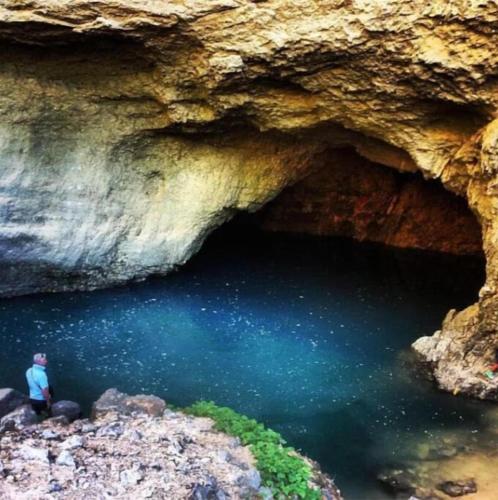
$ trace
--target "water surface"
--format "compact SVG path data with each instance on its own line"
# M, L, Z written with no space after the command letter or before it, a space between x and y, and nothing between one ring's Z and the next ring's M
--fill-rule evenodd
M391 250L334 239L303 238L251 233L244 237L222 234L212 239L197 257L176 274L130 286L97 292L41 295L0 300L0 334L2 339L0 385L24 389L24 372L34 351L47 352L50 358L49 374L58 397L79 400L86 409L106 388L115 387L129 393L154 393L177 405L187 405L199 399L210 399L257 418L282 433L289 443L303 450L332 474L348 499L385 498L374 478L382 467L402 461L406 453L406 435L429 435L450 429L471 433L479 428L485 405L441 394L409 372L400 358L414 340L437 329L449 308L461 308L472 303L483 280L482 262L475 259L446 257L430 254Z

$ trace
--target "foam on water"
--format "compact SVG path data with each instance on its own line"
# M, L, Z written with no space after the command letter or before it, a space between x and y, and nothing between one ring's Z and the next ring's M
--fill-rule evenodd
M340 241L252 235L243 241L214 239L188 266L172 276L122 288L95 292L35 296L0 300L0 334L2 339L0 385L24 389L24 372L34 351L47 352L51 361L49 372L58 397L79 400L86 408L106 389L112 386L129 393L154 393L177 405L187 405L198 399L211 399L259 419L282 433L290 443L317 459L336 479L348 498L383 498L374 478L381 467L403 460L406 453L405 436L445 429L478 429L485 406L438 393L406 369L399 357L415 338L434 332L449 308L460 308L472 303L483 280L482 261L394 251Z

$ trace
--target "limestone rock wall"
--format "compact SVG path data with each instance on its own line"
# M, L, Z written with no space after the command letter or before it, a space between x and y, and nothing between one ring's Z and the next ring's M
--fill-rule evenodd
M10 46L6 50L0 76L0 113L3 118L0 135L0 247L2 263L0 293L7 294L44 290L102 286L170 270L193 254L208 232L229 218L236 210L254 210L268 200L313 160L315 150L276 133L260 134L248 127L238 130L230 127L222 134L205 133L196 135L164 133L160 129L163 111L157 103L141 95L143 85L147 84L147 70L126 47L101 41L103 52L78 45L56 50L54 54ZM113 50L122 51L114 61Z
M404 171L420 171L427 178L439 178L448 189L465 197L481 224L488 278L475 307L448 318L439 334L416 345L419 352L430 363L441 387L484 397L497 397L498 382L483 381L478 375L490 361L498 341L498 205L497 199L498 144L498 55L498 4L493 0L269 0L265 1L239 0L0 0L0 208L1 294L11 294L42 290L101 286L166 271L186 260L200 245L205 235L237 210L255 210L322 160L324 149L351 146L367 159Z

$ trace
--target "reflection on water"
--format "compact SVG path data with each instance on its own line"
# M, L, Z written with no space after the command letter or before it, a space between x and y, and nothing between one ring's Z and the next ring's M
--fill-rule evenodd
M449 308L462 308L474 301L483 279L481 261L393 251L336 240L305 239L252 234L242 241L225 237L214 238L196 259L176 274L137 285L105 291L25 297L0 301L0 333L2 338L0 386L24 387L23 374L32 353L41 349L51 357L50 374L59 398L78 399L87 408L107 388L113 386L130 393L143 392L156 394L177 405L187 405L198 399L211 399L259 419L282 433L289 442L319 461L334 476L348 498L384 498L374 478L381 468L406 459L406 437L445 430L479 431L486 405L438 393L428 384L414 378L399 361L399 355L416 337L434 332Z

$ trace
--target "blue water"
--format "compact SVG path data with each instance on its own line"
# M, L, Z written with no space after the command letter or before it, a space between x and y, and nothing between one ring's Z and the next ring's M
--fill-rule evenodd
M176 274L121 288L87 293L48 294L0 300L0 385L24 389L24 372L34 351L47 352L50 359L49 375L58 397L80 400L86 411L101 392L112 386L129 393L154 393L177 405L187 405L199 399L210 399L259 419L283 434L289 443L316 459L332 474L348 499L385 498L374 478L381 467L402 461L405 453L402 436L453 428L465 431L478 427L484 405L438 393L431 385L415 377L402 359L412 341L438 328L447 310L472 304L483 281L482 262L477 259L444 257L422 253L395 251L333 239L302 238L252 234L244 237L228 234L213 238L196 258Z

